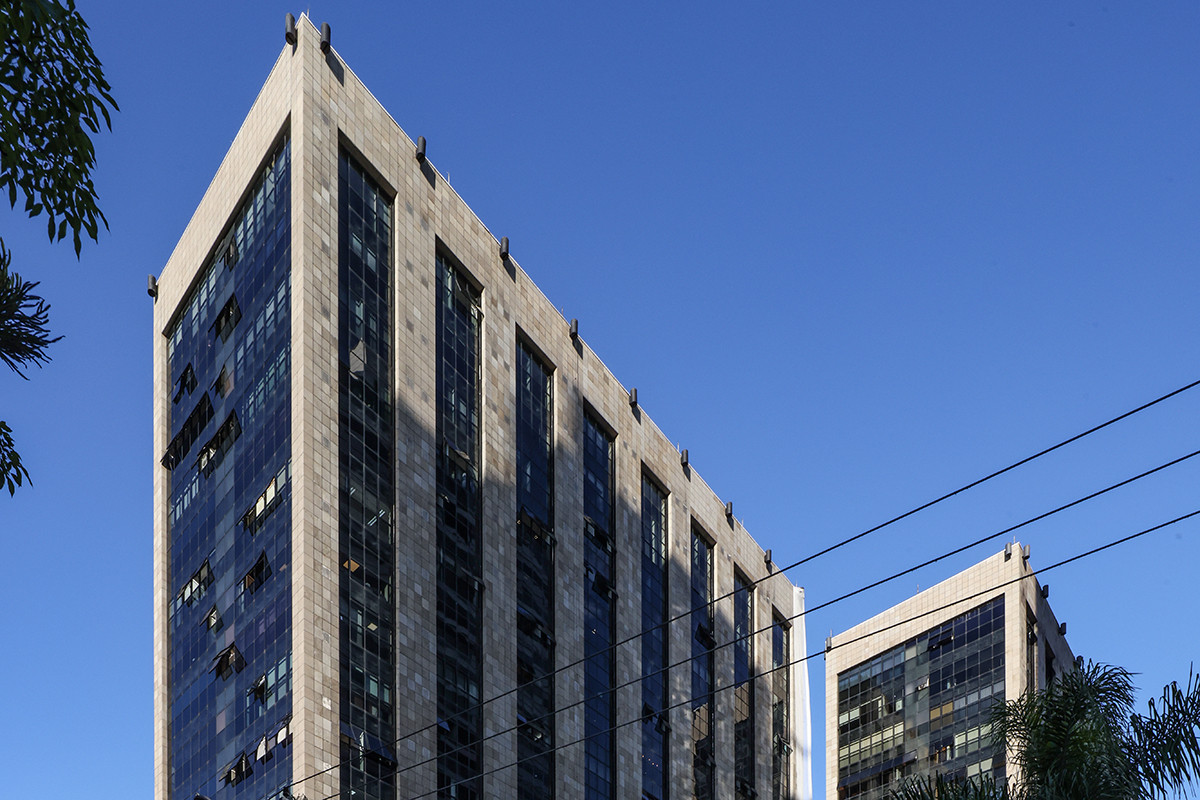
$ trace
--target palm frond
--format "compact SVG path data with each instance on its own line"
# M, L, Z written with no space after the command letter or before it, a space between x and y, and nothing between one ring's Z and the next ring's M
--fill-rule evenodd
M1141 780L1150 790L1146 797L1164 797L1171 793L1195 793L1195 783L1200 773L1200 676L1192 672L1183 691L1174 682L1165 687L1157 703L1152 698L1146 715L1134 715L1130 719L1131 758Z
M1154 800L1172 795L1194 794L1200 771L1200 675L1192 673L1183 689L1172 682L1157 701L1151 700L1146 716L1133 714L1134 690L1132 675L1124 668L1089 662L1064 674L1043 691L1033 691L993 709L991 721L995 744L1006 753L1010 783L1002 787L989 779L945 779L940 775L909 781L892 794L900 800L1057 800Z
M0 238L0 359L19 375L24 378L23 368L41 365L50 361L45 348L62 338L50 336L48 330L50 305L34 292L39 283L25 281L16 273L10 271L11 255Z
M1004 783L996 781L991 775L983 775L968 779L949 779L939 773L931 776L907 779L892 795L897 800L1016 800L1009 793L1009 787Z

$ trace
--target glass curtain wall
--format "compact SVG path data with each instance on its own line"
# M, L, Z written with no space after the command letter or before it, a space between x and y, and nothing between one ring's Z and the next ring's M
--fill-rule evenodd
M169 420L172 439L160 462L169 472L169 703L170 799L270 798L291 780L290 731L292 676L290 559L291 555L290 210L290 147L284 140L254 178L248 198L238 210L168 330Z
M754 600L753 587L749 580L739 572L735 571L734 584L735 589L734 600L734 745L735 797L739 800L752 800L755 796L755 716L754 641Z
M645 800L667 800L669 793L669 773L667 759L669 751L669 726L666 708L668 692L666 619L668 611L667 576L667 494L644 474L642 480L642 647L642 795Z
M904 777L938 772L949 777L973 777L988 773L1003 785L1005 774L1003 754L992 742L989 715L993 705L1005 697L1004 595L998 597L838 675L838 797L884 800Z
M714 586L712 545L703 533L693 528L691 546L692 657L691 663L692 723L694 794L695 800L712 800L715 791L714 782L715 763L714 742L714 633L713 593Z
M590 414L584 414L584 527L586 535L584 556L586 573L584 650L585 654L585 757L586 763L585 800L611 800L615 791L614 768L614 697L612 692L614 671L615 594L614 590L615 556L613 519L614 451L613 441L603 426Z
M482 715L479 707L482 676L482 602L479 455L479 379L480 295L449 259L439 253L436 260L437 323L437 478L437 697L438 797L456 800L477 800L482 797L480 739L482 735Z
M548 800L554 796L554 702L553 677L547 677L554 670L554 575L552 413L552 374L524 342L517 342L516 411L517 522L516 530L517 588L517 648L518 796L524 800Z
M791 796L790 781L790 761L792 750L790 734L790 629L785 621L775 615L772 627L772 671L771 675L773 743L772 760L772 800L785 800Z
M395 661L393 638L395 627L394 455L393 352L391 323L392 291L390 251L390 205L377 185L345 151L339 161L339 546L341 778L344 795L369 800L388 800L395 796L394 776L396 728L393 692Z

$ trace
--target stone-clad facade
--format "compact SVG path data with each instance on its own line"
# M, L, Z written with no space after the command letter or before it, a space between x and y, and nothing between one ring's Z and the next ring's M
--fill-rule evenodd
M826 643L826 798L830 800L886 798L902 779L935 774L972 777L987 773L1003 783L1009 768L1002 753L992 746L988 716L993 703L1014 700L1029 688L1044 688L1056 675L1073 668L1073 654L1048 602L1049 588L1039 585L1029 564L1029 550L1014 542L1003 551L834 637Z
M447 501L438 490L438 465L465 459L478 484L478 573L481 700L480 739L481 797L518 797L518 670L518 532L517 371L519 349L526 348L549 374L554 604L552 616L553 699L553 787L557 798L585 798L584 711L584 660L585 592L595 590L585 561L584 440L587 419L605 428L611 443L612 558L613 680L612 798L642 797L642 724L659 724L668 737L667 782L671 799L692 797L692 623L687 615L670 625L665 640L671 706L642 723L641 653L644 478L666 494L667 615L675 618L690 610L693 535L712 545L713 563L714 797L734 797L734 671L732 599L735 571L753 583L754 781L757 797L772 797L773 770L786 769L786 797L805 797L809 785L807 679L803 664L789 667L789 731L772 730L772 621L788 620L791 661L804 653L803 593L778 572L722 502L511 257L502 256L500 242L474 214L332 49L323 53L317 28L302 17L156 284L154 344L154 443L162 455L182 427L186 402L173 402L179 367L168 354L168 337L194 299L202 272L225 252L232 219L267 160L285 142L290 151L290 476L288 502L291 564L275 564L267 580L291 583L290 721L278 744L291 760L292 793L314 799L343 795L345 753L374 760L368 772L394 774L394 797L438 796L438 693L439 519ZM345 443L339 440L339 391L357 363L339 338L339 267L339 163L355 164L388 208L386 265L390 282L390 398L395 423L390 444L395 492L369 523L390 526L396 567L381 595L390 598L395 629L369 647L387 646L395 674L367 678L370 707L389 720L396 742L380 742L346 720L345 698L363 696L340 659L346 629L345 588L360 564L345 556ZM155 781L158 800L191 800L194 794L255 800L231 774L256 768L254 743L224 733L211 777L194 785L175 785L170 721L186 711L172 707L172 605L184 556L172 550L172 471L155 465ZM439 365L438 263L445 261L477 297L477 452L449 451L439 432L439 407L449 407ZM211 537L252 536L242 507L254 509L256 492L231 500L237 514L213 515ZM236 620L196 658L210 659L262 621ZM215 608L242 603L248 584L215 575ZM215 696L233 712L255 705L233 691L236 675ZM233 324L230 348L248 331Z

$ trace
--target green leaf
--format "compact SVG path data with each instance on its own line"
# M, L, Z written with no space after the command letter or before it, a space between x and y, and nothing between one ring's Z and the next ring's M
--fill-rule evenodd
M0 421L0 485L6 486L11 496L15 495L15 488L26 482L32 483L29 473L22 463L21 458L15 447L9 426L4 421Z
M109 226L98 205L90 173L95 163L95 146L90 136L99 132L100 118L111 131L111 112L118 109L100 62L90 44L87 25L72 0L10 0L0 7L0 174L0 197L6 186L10 207L15 209L19 194L29 217L47 216L47 234L50 241L62 240L70 229L76 256L80 255L84 233L95 241L100 221ZM0 360L24 379L24 369L47 363L46 348L61 337L51 337L48 328L49 305L32 291L38 287L10 271L11 257L0 238ZM0 484L11 493L30 480L13 443L10 428L0 421Z
M91 188L90 173L96 159L91 135L99 132L100 119L111 130L111 110L118 110L100 62L89 42L86 22L68 0L10 0L0 13L0 30L5 46L0 52L0 161L11 207L15 207L19 193L24 196L26 212L33 217L45 212L60 228L47 234L52 241L66 237L62 219L73 232L72 241L85 232L94 240L95 192Z

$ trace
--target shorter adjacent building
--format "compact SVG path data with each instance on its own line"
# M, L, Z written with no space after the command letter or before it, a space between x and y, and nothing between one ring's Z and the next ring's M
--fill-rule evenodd
M832 800L887 798L903 778L940 773L949 777L989 774L1002 781L1007 777L1005 755L992 742L989 714L995 702L1014 700L1030 688L1042 688L1073 664L1074 657L1065 639L1065 624L1059 625L1048 603L1049 586L1040 586L1028 564L1030 548L1011 543L1004 551L828 640L826 648L826 798Z

